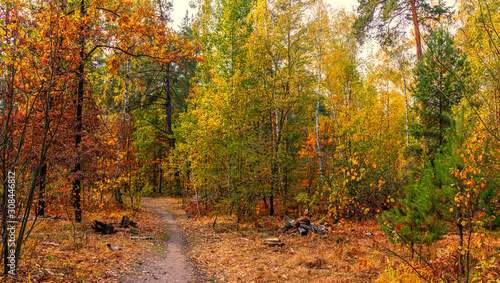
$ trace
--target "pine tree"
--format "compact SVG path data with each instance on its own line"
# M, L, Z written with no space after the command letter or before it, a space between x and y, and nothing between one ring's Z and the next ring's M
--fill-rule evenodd
M463 236L465 211L460 208L460 195L464 194L463 189L456 185L457 181L451 173L455 170L460 171L464 168L464 162L458 153L465 143L466 126L463 122L463 111L460 119L456 119L453 110L457 110L462 98L468 94L469 67L465 57L453 44L453 40L450 34L442 28L430 35L427 41L428 47L423 55L423 59L414 69L415 81L411 90L416 103L415 111L417 111L419 124L413 126L412 134L423 143L422 169L416 169L415 176L421 176L406 188L404 197L400 202L401 206L388 211L379 218L385 232L390 235L394 234L396 239L401 240L408 246L413 253L418 251L415 245L428 244L439 239L452 227L457 228L460 236L458 257L460 267L462 271L462 256ZM424 256L419 253L420 258Z
M412 125L411 134L424 142L424 148L432 163L436 150L446 142L445 134L452 121L451 113L452 107L460 102L462 97L467 91L468 79L470 70L465 57L457 48L453 46L453 40L449 32L441 28L436 32L430 35L427 41L428 48L423 56L423 60L417 64L414 70L415 82L411 90L416 103L415 110L419 118L419 123Z
M417 59L421 62L422 53L420 26L425 23L420 22L423 20L440 22L443 17L450 14L448 8L440 1L435 5L429 5L429 1L401 0L382 0L378 1L368 0L358 0L359 4L358 9L358 15L353 25L357 36L361 41L367 36L370 29L377 27L377 36L381 45L392 45L395 39L404 34L407 26L407 22L410 18L413 24L415 37Z

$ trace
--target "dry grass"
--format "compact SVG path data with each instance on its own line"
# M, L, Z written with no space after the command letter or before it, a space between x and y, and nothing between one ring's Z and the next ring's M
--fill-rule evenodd
M389 243L387 237L378 230L378 223L371 221L331 225L331 233L325 236L313 235L302 237L297 235L283 234L279 231L284 221L276 217L263 217L253 223L237 224L235 217L219 215L214 229L214 216L190 217L177 217L187 233L191 246L189 254L206 272L212 281L221 282L409 282L414 283L425 282L408 266L403 264L401 260L387 253L381 246L387 247L401 255L408 256L408 251ZM141 263L143 258L161 250L167 232L153 213L142 210L132 210L122 206L109 204L101 208L86 208L83 223L73 225L70 220L42 221L35 228L26 244L18 269L19 275L14 278L0 277L0 282L117 282L136 269L137 263ZM474 235L471 242L472 260L470 282L500 282L500 241L498 233L484 231ZM422 250L436 270L456 275L457 235L448 235L428 249ZM98 235L89 227L94 218L106 222L118 223L124 214L139 223L139 228L125 229L115 235ZM413 266L433 282L439 282L437 273L420 261L414 259ZM267 237L278 237L286 244L282 247L268 247L262 243ZM186 215L178 199L162 199L158 202L175 203L176 213ZM131 240L129 236L154 236L155 240ZM122 247L121 251L114 252L107 249L106 243ZM51 241L61 246L41 244ZM373 232L371 236L364 235L364 231Z
M188 228L188 233L193 244L192 257L200 264L206 267L208 272L222 282L372 282L381 274L380 266L386 263L387 259L386 255L372 248L374 244L367 236L361 235L363 231L370 229L374 223L364 226L344 225L343 227L335 226L328 236L311 235L304 237L287 234L283 235L277 230L283 221L272 218L266 218L262 220L264 228L255 229L253 224L243 224L237 225L233 217L218 217L215 229L212 228L214 217L205 217L188 219L183 226ZM277 236L285 243L285 247L269 247L263 244L264 239ZM269 223L273 223L271 228Z
M313 234L303 237L297 235L283 234L279 231L284 222L281 218L265 217L252 224L236 224L236 217L218 216L215 228L213 228L214 216L196 216L185 220L182 224L186 229L193 247L191 253L192 258L219 282L409 282L413 283L426 282L414 272L412 268L404 264L402 260L392 255L382 247L387 247L409 260L409 252L398 245L391 244L386 236L381 233L376 221L371 221L333 225L329 235L323 236ZM440 241L422 252L429 256L429 260L435 269L426 266L424 262L414 259L411 264L431 282L440 282L438 275L434 270L455 274L453 259L456 251L457 235L447 235ZM474 235L472 249L474 258L471 279L475 278L473 282L499 282L498 255L487 268L477 268L499 251L500 243L493 233L482 238L478 235ZM262 243L267 237L278 237L286 244L282 247L268 247ZM371 236L364 235L366 231L373 232ZM178 205L178 213L184 213ZM449 282L456 281L450 278Z
M17 276L0 277L0 281L5 282L117 282L124 276L134 271L135 262L140 262L143 256L161 248L162 238L166 231L158 225L158 219L151 213L141 209L133 210L122 205L107 204L102 207L90 207L84 210L82 223L72 223L67 217L60 220L39 220L23 248L24 252L19 261ZM119 223L123 215L127 215L134 221L138 223L138 228L118 228L119 232L109 235L98 234L92 230L91 225L94 219L109 223ZM154 236L156 240L131 240L130 236ZM121 247L122 251L111 251L106 247L106 243ZM60 213L55 212L51 215L66 215L65 211Z

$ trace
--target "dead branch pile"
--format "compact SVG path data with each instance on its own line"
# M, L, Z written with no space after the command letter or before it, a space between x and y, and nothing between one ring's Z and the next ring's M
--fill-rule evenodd
M95 231L104 234L109 234L114 233L116 232L112 224L107 224L103 222L97 221L99 220L94 220L92 227Z
M281 230L284 234L288 231L300 233L301 236L306 236L309 231L313 232L317 234L324 235L328 234L328 231L324 225L319 225L311 223L311 219L310 219L308 210L304 211L304 215L295 220L291 220L287 222Z
M93 221L92 227L96 232L104 234L110 234L115 233L118 231L113 227L119 223L109 223L109 224L95 220ZM131 220L127 216L123 216L121 221L119 225L119 227L123 228L127 228L130 226L138 228L137 227L137 223Z

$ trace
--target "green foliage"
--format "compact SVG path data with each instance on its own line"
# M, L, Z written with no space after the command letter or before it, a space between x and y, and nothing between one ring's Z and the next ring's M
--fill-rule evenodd
M412 135L423 142L424 154L421 158L422 163L421 168L414 168L417 179L408 185L400 202L401 207L396 207L384 213L379 219L387 235L393 233L396 239L402 239L415 252L415 244L428 244L439 239L447 232L450 227L456 227L460 232L460 246L463 242L463 236L461 232L466 225L466 218L470 221L478 204L477 191L470 187L470 182L463 185L463 177L469 170L475 172L465 165L466 160L463 154L459 154L465 145L467 130L470 126L464 118L464 111L463 106L457 116L457 109L463 96L468 95L466 85L469 79L469 69L465 58L453 44L453 40L448 32L441 28L429 37L427 50L422 59L414 69L415 83L412 88L412 93L417 103L415 107L420 124L414 125ZM418 152L417 147L413 146L408 152Z
M450 169L455 168L463 168L463 163L456 152L461 146L464 140L463 138L456 138L457 132L453 130L449 136L455 136L455 138L439 148L438 152L434 157L434 166L428 159L424 166L421 178L413 182L406 187L403 198L400 201L400 205L386 212L378 219L383 228L382 230L388 235L394 236L393 239L402 239L413 248L417 244L429 244L438 240L449 231L450 225L455 225L462 220L457 210L456 195L460 193L460 187L456 185L456 181L450 173Z
M422 61L417 64L414 70L415 82L411 88L412 94L416 101L414 109L419 118L418 124L412 124L411 134L418 139L423 140L428 155L432 157L438 148L446 142L445 134L448 128L452 123L453 119L451 111L453 105L458 105L464 95L471 95L467 87L469 82L470 70L464 54L459 51L453 44L453 39L449 32L442 28L436 32L431 34L427 40L428 48L424 54Z
M500 198L498 192L498 188L494 186L488 186L485 190L481 191L479 197L481 201L481 210L485 212L487 217L488 217L486 225L488 229L500 229L500 217L498 217L498 212L500 208L499 201L500 203Z
M407 187L405 196L400 203L402 207L396 207L382 214L378 219L384 232L388 235L393 242L398 242L402 239L413 248L417 244L429 244L441 238L447 232L447 228L443 226L441 222L437 221L436 216L431 213L432 209L431 201L427 195L431 190L428 188L434 188L429 182L430 175L426 175L422 181L413 184Z
M384 0L380 1L368 0L358 0L359 4L357 9L358 15L353 25L357 38L363 40L368 36L371 29L376 28L376 36L383 45L391 45L401 37L405 32L412 17L410 6L410 1L404 0ZM415 1L417 15L421 18L420 24L430 24L429 21L440 21L442 18L450 15L449 8L445 7L445 3L440 1L434 5L429 4L428 1ZM421 16L426 14L426 18Z

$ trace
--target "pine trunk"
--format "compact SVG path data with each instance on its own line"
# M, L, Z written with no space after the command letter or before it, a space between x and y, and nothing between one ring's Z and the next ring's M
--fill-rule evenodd
M421 41L419 26L416 8L415 1L416 0L410 0L411 9L414 28L415 34L416 47L417 55L417 60L420 62L422 58L422 54Z

